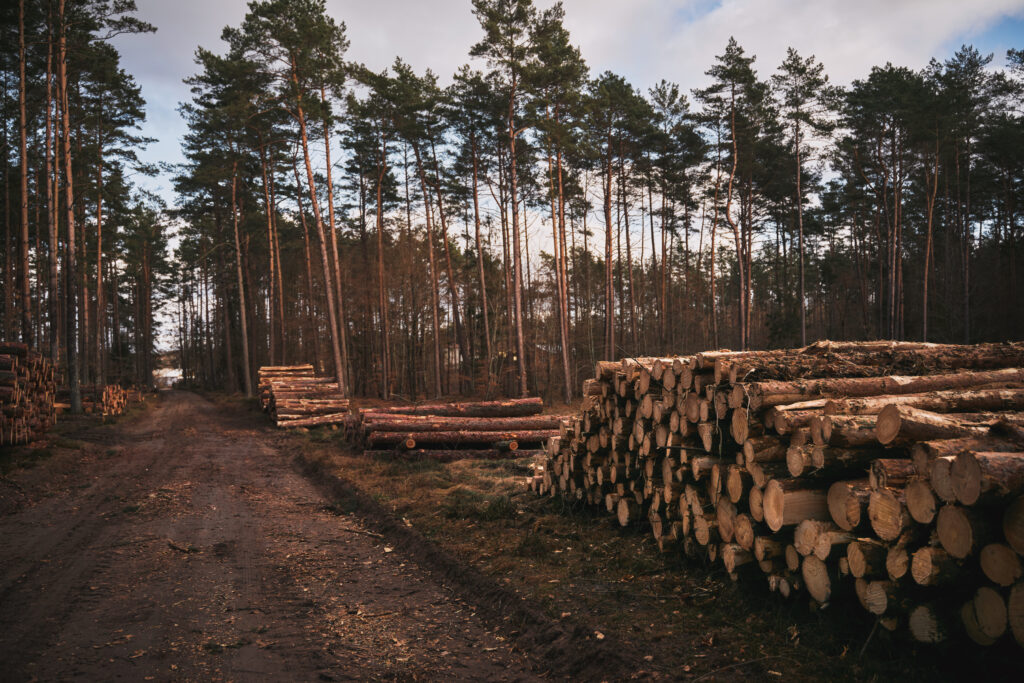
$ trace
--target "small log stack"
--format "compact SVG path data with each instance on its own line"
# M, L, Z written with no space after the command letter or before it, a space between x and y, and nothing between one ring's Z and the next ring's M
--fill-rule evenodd
M621 525L646 524L660 550L720 561L733 579L759 577L784 598L803 591L818 605L844 599L858 602L888 629L906 628L920 642L938 642L960 633L985 646L1009 637L1024 643L1024 343L955 345L896 342L820 343L802 349L746 352L716 351L684 357L627 359L597 363L595 379L584 382L582 408L561 435L549 439L542 463L526 483L536 492L605 508Z
M283 428L308 427L345 424L350 420L349 401L339 390L337 382L325 377L316 376L313 366L308 364L292 366L263 366L258 372L260 407L271 416L277 426Z
M54 407L55 385L53 364L49 359L31 350L25 344L12 342L0 343L0 446L23 445L38 437L56 423L56 413Z
M480 459L529 456L539 454L542 446L548 439L562 435L566 423L562 416L541 414L544 403L538 398L452 403L436 403L401 406L364 408L350 426L348 437L355 447L374 457L401 457L409 459L432 459L445 462L458 459Z

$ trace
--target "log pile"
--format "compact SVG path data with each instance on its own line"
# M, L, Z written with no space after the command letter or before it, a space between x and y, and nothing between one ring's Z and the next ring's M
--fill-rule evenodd
M344 424L350 420L349 401L339 390L337 382L325 377L317 377L312 365L264 366L258 372L260 407L268 413L279 428L309 427Z
M83 413L88 414L100 414L104 418L122 416L132 403L144 401L144 393L139 389L135 388L127 389L118 384L84 384L79 386ZM70 410L70 390L64 387L58 390L56 408L60 411Z
M54 366L50 360L31 350L24 343L0 343L0 446L23 445L33 440L55 424L56 414L54 407L55 384L54 379Z
M1024 646L1024 344L947 345L888 342L842 343L822 342L802 349L753 352L710 351L689 357L627 359L596 364L596 379L584 382L584 405L563 434L552 438L528 486L536 492L605 508L621 525L646 524L660 550L720 561L732 578L761 580L785 598L801 592L818 606L842 599L858 603L888 629L906 628L920 642L938 642L960 633L985 646L1011 636Z
M539 398L488 401L420 404L408 406L363 408L348 430L348 439L366 454L375 457L400 457L412 459L432 459L440 461L513 457L524 457L535 454L548 439L562 434L565 427L563 417L555 415L541 415L543 404Z

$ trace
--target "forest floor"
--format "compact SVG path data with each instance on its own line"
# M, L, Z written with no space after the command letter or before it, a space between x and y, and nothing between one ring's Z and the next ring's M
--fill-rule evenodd
M806 600L783 601L753 578L734 583L719 571L657 554L649 534L524 491L525 460L448 463L369 460L346 450L338 432L323 430L286 434L274 430L252 402L168 391L112 425L85 418L63 420L45 444L0 456L0 680L421 680L646 679L721 680L1017 678L1024 659L1012 645L981 649L964 642L938 649L915 645L903 634L874 627L850 595L823 611L809 612Z

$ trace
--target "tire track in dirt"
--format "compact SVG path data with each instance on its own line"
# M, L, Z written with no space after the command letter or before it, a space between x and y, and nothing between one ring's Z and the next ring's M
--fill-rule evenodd
M482 620L472 602L454 596L413 558L392 547L391 539L370 530L358 516L336 514L318 489L294 467L293 462L268 444L268 431L254 428L250 416L231 416L193 394L172 392L137 423L116 428L121 437L111 457L84 458L79 477L93 479L87 490L70 487L51 498L34 498L15 513L0 518L0 533L9 548L1 561L0 658L5 664L3 678L138 680L143 678L199 680L340 680L450 678L485 680L534 680L534 663Z

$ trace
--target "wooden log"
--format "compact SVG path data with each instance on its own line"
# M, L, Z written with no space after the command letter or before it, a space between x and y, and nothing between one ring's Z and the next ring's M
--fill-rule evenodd
M806 519L821 520L830 520L827 502L827 492L819 488L808 488L806 483L794 480L785 480L773 479L766 484L763 503L765 521L773 531L779 531L783 526L794 525Z
M888 552L888 546L875 539L858 539L849 543L847 547L847 558L851 575L856 578L876 578L886 576L886 559Z
M888 458L875 458L870 462L869 477L869 483L872 489L878 489L902 487L916 474L912 461L908 459Z
M982 571L989 580L998 585L1008 587L1018 582L1024 574L1021 558L1010 546L1002 543L990 543L982 548L979 554L979 560Z
M400 459L405 460L434 460L440 462L447 462L471 459L488 460L513 458L530 458L542 455L544 451L536 450L509 452L496 449L469 449L447 450L424 449L398 450L367 450L362 452L365 457L384 460Z
M987 430L987 425L974 424L953 417L906 406L889 405L880 412L876 424L876 436L881 444L890 446L907 445L914 442L948 438L959 438L973 434L982 436Z
M953 582L962 576L963 572L958 562L943 549L935 546L924 546L913 553L911 561L911 575L917 584L925 586L934 586Z
M1019 646L1024 647L1024 583L1016 583L1010 591L1010 596L1007 604L1008 618L1008 622L1013 636Z
M842 529L850 531L860 526L862 520L867 518L866 513L871 491L867 478L854 480L838 481L830 486L827 495L827 501L831 519Z
M954 558L963 559L976 553L992 536L991 526L987 518L979 510L951 505L941 507L937 517L936 530L938 538L944 549Z
M865 605L870 613L879 616L886 614L890 607L896 600L898 593L898 588L895 582L887 580L875 580L867 583L864 599Z
M991 646L1005 633L1008 621L1006 603L997 591L984 585L978 589L973 598L966 602L961 611L961 617L968 636L977 643L984 646Z
M951 478L953 490L958 501L965 505L986 504L998 503L1014 497L1024 491L1024 452L1010 453L964 451L956 456L951 466Z
M810 424L810 428L812 439L816 445L828 445L847 448L858 448L872 446L877 443L874 430L875 420L869 416L831 415L826 414L813 419Z
M801 565L801 575L808 592L816 601L823 604L828 603L832 593L832 584L827 565L813 554L803 558Z
M912 520L922 524L929 524L933 522L937 513L937 501L928 479L918 477L908 482L904 490L907 508Z
M559 416L531 416L507 418L445 417L408 416L415 419L407 419L407 416L375 416L369 417L363 415L363 422L368 430L383 432L416 432L439 431L491 431L510 432L559 429L563 418Z
M911 447L910 455L918 474L924 477L931 476L931 462L937 457L955 456L965 450L984 452L1016 452L1020 450L1020 446L1009 441L997 438L990 435L972 436L957 439L933 440L914 443Z
M911 376L851 377L830 377L814 380L798 380L790 382L746 382L744 386L749 398L749 406L755 410L783 403L788 403L820 397L853 397L912 394L989 385L1024 383L1024 370L1016 367L1002 370Z
M904 494L902 490L894 489L876 489L870 494L868 508L868 517L872 529L879 538L885 541L894 541L913 523L906 509Z
M1024 555L1024 495L1012 501L1003 511L1002 526L1003 534L1007 542L1016 553Z
M523 398L491 401L486 401L451 403L434 403L373 409L375 413L385 413L409 415L421 415L443 417L516 417L540 414L543 409L542 398Z
M464 431L390 432L371 432L367 435L366 442L372 449L381 446L394 446L407 444L410 440L419 445L493 444L503 441L515 441L520 444L529 443L541 443L550 438L559 436L558 430L481 431ZM415 446L405 446L410 448Z
M982 389L971 390L937 391L928 393L900 395L884 395L861 398L850 398L830 400L823 409L826 414L841 414L866 416L879 414L886 407L892 405L911 407L938 413L966 413L983 411L1024 410L1024 389Z
M787 447L782 439L769 435L750 438L743 443L742 450L745 464L748 468L755 463L776 462L785 462L786 458Z
M908 618L908 626L912 636L917 642L935 644L946 641L956 631L953 620L942 606L933 603L918 605L911 609Z
M811 446L811 465L815 470L818 477L830 480L861 475L868 471L873 463L886 454L884 450L876 448L846 448L830 446Z

